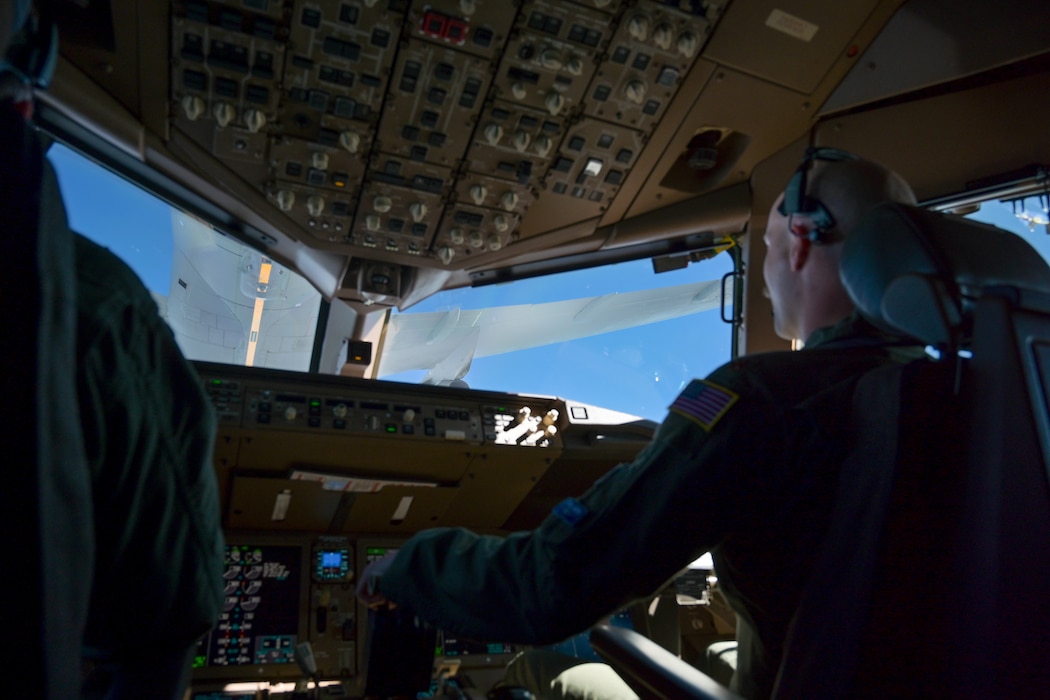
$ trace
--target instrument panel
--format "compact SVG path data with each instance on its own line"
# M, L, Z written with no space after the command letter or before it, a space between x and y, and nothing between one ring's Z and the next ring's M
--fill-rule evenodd
M389 661L372 665L368 657L372 649L368 613L357 601L355 591L359 572L375 559L395 552L403 540L398 539L320 535L294 535L279 537L236 531L227 533L224 573L226 599L217 625L199 643L192 668L195 697L207 697L234 682L263 681L266 685L295 681L304 677L295 654L302 654L304 644L316 663L318 677L327 682L327 697L334 691L360 696L368 673L378 673ZM491 668L500 673L518 648L504 642L455 638L438 631L433 651L434 668L443 667L454 673L462 668L477 674Z
M653 434L653 424L564 399L307 374L198 362L196 368L219 419L215 459L226 529L272 532L312 532L346 536L360 534L403 534L434 526L463 526L495 533L539 523L558 499L579 494L610 467L632 459Z
M323 381L305 382L291 374L264 379L257 373L242 375L238 372L220 370L217 366L206 375L205 389L217 411L220 425L248 428L258 431L287 431L321 435L358 436L387 436L413 440L433 440L531 447L557 447L561 412L556 400L529 398L531 404L486 401L484 395L479 402L441 393L429 397L409 385L381 384L373 381L335 382L326 377Z
M227 544L224 607L218 625L200 644L194 665L194 691L208 696L234 682L290 683L302 677L296 655L307 641L322 678L336 691L360 695L370 671L369 618L354 596L359 574L369 562L393 551L416 531L437 526L462 526L496 535L533 526L550 512L551 503L579 493L615 464L631 459L653 432L649 422L623 424L623 415L562 399L307 374L202 362L193 363L219 419L214 459ZM518 649L501 641L451 638L437 632L434 666L497 676Z

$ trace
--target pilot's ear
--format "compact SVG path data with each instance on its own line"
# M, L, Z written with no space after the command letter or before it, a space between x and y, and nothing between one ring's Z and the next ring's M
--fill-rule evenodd
M800 270L806 263L812 244L809 227L805 224L801 222L791 222L792 244L789 252L791 268L794 272Z

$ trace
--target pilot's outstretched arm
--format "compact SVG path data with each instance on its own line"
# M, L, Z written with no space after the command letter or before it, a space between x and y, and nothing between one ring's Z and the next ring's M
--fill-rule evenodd
M536 530L500 537L479 535L460 528L440 528L423 532L410 539L395 556L367 569L358 586L362 600L375 606L391 602L406 607L449 632L483 638L537 644L554 642L581 631L630 600L647 595L715 544L746 515L741 505L749 500L747 479L740 479L740 465L766 462L761 446L748 437L760 415L765 423L779 410L761 392L753 390L751 378L725 367L708 381L695 381L685 390L654 437L633 463L620 465L597 481L581 498L564 501Z

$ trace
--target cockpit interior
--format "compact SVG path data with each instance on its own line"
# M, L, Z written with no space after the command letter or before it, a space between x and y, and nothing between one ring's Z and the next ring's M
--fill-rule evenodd
M309 687L325 698L388 694L367 686L369 676L420 664L370 656L375 629L353 593L366 564L426 527L461 526L496 535L527 529L647 444L683 382L737 356L792 347L775 334L761 273L766 214L809 145L835 146L883 162L905 176L926 208L978 217L1014 231L1050 256L1050 39L1050 4L1036 1L818 0L55 0L45 4L61 43L50 84L38 93L34 118L64 191L72 226L118 252L141 276L163 272L151 291L217 412L214 458L226 542L225 603L220 621L198 646L190 691L192 699L291 697ZM620 618L709 672L707 646L733 638L733 616L721 607L710 563L697 562L672 589ZM414 652L432 672L420 697L491 688L520 647L505 640L461 639L433 629ZM571 359L565 349L573 340L633 331L631 340L603 341ZM131 231L118 240L116 223L91 224L93 205ZM484 374L486 360L544 348ZM563 375L589 375L595 393L567 386ZM308 674L295 650L308 641L315 669ZM136 194L102 194L106 177ZM658 369L631 370L657 354L667 362ZM566 275L607 273L602 283ZM673 608L655 623L655 601Z

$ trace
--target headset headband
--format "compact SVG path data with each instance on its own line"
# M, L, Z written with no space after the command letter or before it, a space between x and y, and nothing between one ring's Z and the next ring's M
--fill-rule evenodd
M27 86L39 89L45 89L49 86L57 61L59 40L57 29L51 19L45 2L36 16L30 14L31 2L20 2L15 7L15 32L5 54L0 57L0 74L6 73L11 74Z
M783 199L778 210L781 215L789 217L796 214L805 216L811 219L813 227L806 237L816 243L829 243L827 234L835 226L835 219L825 205L818 199L807 196L807 176L815 161L838 162L850 160L859 160L858 156L843 150L829 147L809 147L801 163L791 177L785 190Z

